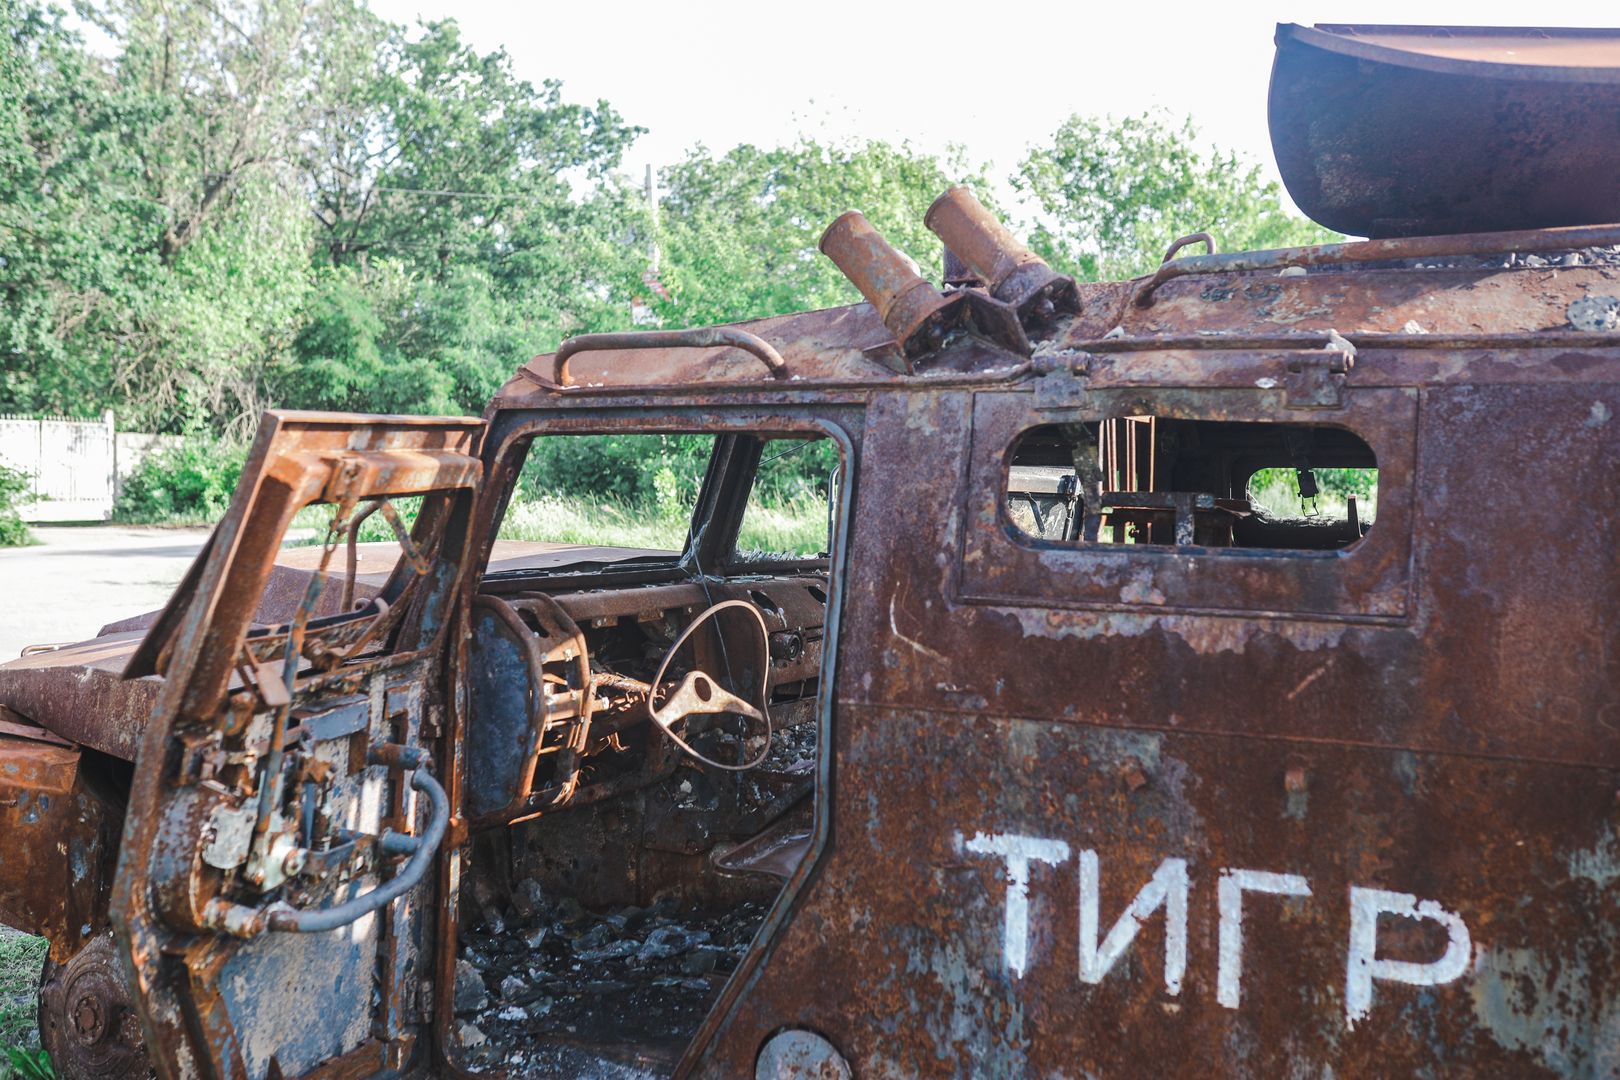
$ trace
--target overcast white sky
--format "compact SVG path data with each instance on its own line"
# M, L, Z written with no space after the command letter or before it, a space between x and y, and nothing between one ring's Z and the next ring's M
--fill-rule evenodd
M375 11L398 22L455 17L480 51L504 46L524 78L562 80L565 97L578 101L609 100L631 122L649 129L625 160L630 171L670 163L697 141L719 151L741 142L777 145L804 131L823 138L872 137L909 142L933 153L957 143L1000 178L1012 171L1027 146L1048 136L1071 112L1124 115L1157 105L1196 121L1207 139L1250 156L1273 170L1266 125L1266 95L1276 22L1322 22L1462 24L1620 25L1620 2L1579 0L1534 6L1497 0L1316 2L934 3L828 0L807 3L709 2L514 3L509 0L372 0Z

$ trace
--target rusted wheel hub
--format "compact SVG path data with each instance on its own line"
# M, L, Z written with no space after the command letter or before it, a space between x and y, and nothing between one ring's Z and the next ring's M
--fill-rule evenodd
M92 1044L99 1041L105 1035L104 1022L104 1011L100 998L94 994L85 993L75 1004L72 1016L74 1037L81 1043Z
M42 1046L49 1052L58 1076L66 1080L99 1080L103 1078L147 1077L151 1074L139 1023L125 986L115 946L109 934L97 938L64 965L47 964L41 983L39 1022Z

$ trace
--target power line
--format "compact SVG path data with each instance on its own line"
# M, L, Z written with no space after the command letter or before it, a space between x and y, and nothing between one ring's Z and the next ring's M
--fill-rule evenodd
M444 189L415 189L378 185L374 190L380 192L423 195L437 197L481 198L488 199L519 198L524 196L513 194L464 191Z

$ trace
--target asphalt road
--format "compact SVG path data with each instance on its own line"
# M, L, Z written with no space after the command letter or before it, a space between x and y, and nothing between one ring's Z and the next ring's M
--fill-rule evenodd
M0 548L0 662L16 657L26 645L77 641L93 637L104 624L161 608L207 538L208 529L147 528L103 525L74 527L42 526L32 528L40 544L19 548Z

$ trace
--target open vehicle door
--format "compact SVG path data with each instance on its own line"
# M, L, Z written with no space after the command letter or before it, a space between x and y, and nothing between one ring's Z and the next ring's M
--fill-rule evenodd
M270 412L261 427L229 512L137 654L127 675L163 674L165 687L140 749L114 893L113 917L137 994L154 1067L164 1076L273 1080L305 1076L360 1078L402 1070L427 1051L423 983L432 968L437 853L448 822L448 807L429 748L441 729L446 651L479 479L482 420ZM385 585L355 593L361 527L398 544L398 559ZM314 527L319 569L294 573L274 563L294 520Z

